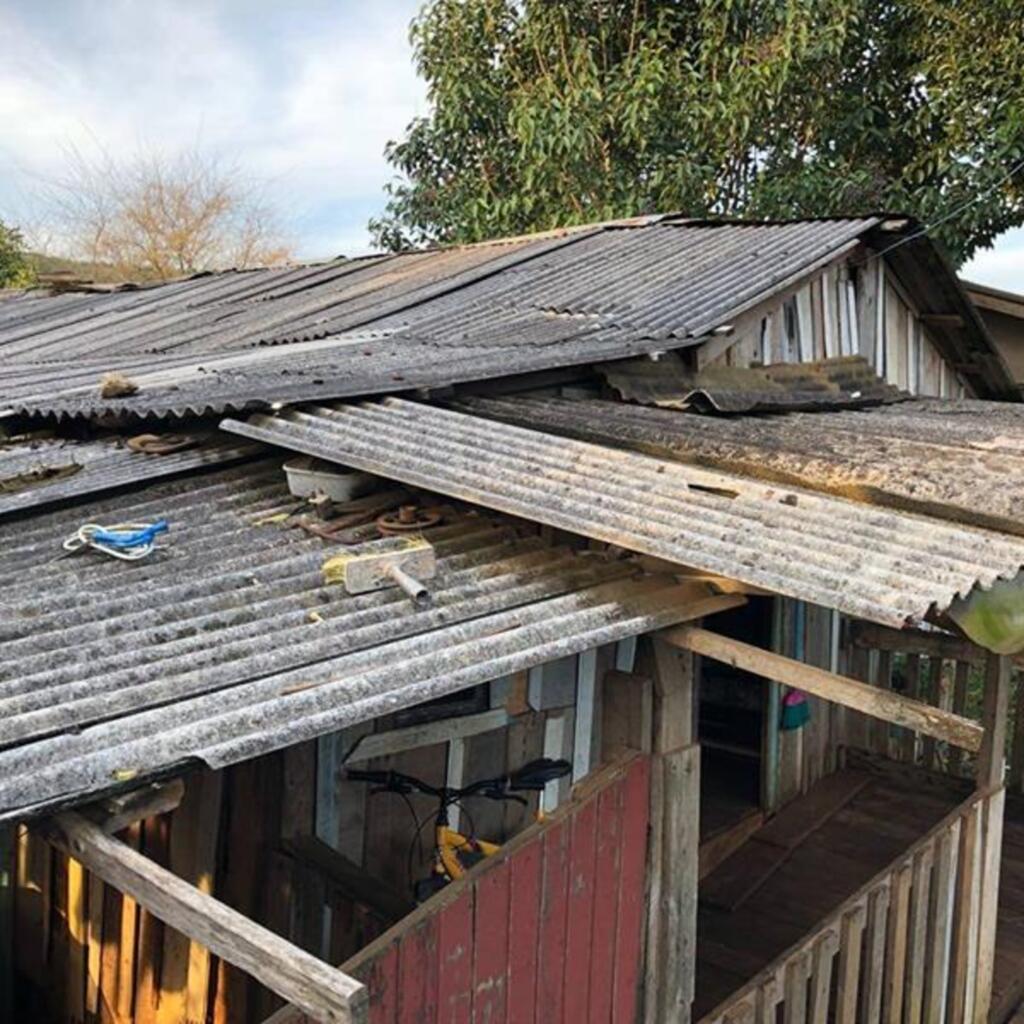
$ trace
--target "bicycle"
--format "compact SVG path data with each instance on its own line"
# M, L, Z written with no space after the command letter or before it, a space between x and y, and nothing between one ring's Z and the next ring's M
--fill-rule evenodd
M409 853L410 866L413 852L427 821L420 823L408 800L408 795L415 791L438 799L438 807L435 819L435 848L431 876L412 883L416 903L421 903L453 881L463 877L470 868L501 850L500 844L465 835L450 826L449 808L458 805L467 797L478 796L498 801L509 801L528 806L528 800L519 794L523 792L541 792L547 784L571 773L569 761L540 758L507 775L480 780L462 788L436 787L401 772L348 769L346 775L349 780L375 784L370 796L392 792L405 798L416 827ZM536 821L543 821L543 811L539 810Z

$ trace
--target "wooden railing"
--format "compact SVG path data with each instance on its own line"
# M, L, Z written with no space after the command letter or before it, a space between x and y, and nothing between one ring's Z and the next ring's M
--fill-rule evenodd
M780 1017L787 1024L907 1022L985 1022L990 1002L1004 789L976 793L840 907L809 935L792 947L703 1020L701 1024L774 1024Z

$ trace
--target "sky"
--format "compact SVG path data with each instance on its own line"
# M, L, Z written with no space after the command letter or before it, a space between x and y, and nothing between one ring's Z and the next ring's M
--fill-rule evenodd
M0 218L39 226L39 194L48 179L59 177L70 145L91 153L101 146L113 155L198 146L241 168L254 181L265 183L266 197L279 211L299 259L361 254L371 248L366 222L385 206L383 187L392 174L382 154L387 141L400 137L410 119L426 112L425 87L413 71L407 29L422 0L60 0L4 0L0 6ZM1024 293L1024 229L1015 229L963 268L967 278Z
M320 258L368 251L367 219L384 208L383 185L392 175L382 153L388 140L399 137L410 119L425 111L425 88L412 67L407 28L421 0L144 0L4 0L0 5L0 217L32 224L38 219L39 195L47 180L59 176L70 144L95 153L98 144L112 154L198 146L241 168L252 180L265 184L267 199L279 209L300 258Z

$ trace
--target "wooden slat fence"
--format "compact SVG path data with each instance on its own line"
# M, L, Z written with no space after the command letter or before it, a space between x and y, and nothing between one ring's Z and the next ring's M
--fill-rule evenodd
M787 1024L877 1024L881 1022L959 1022L985 1020L989 1004L995 928L991 926L997 892L999 829L988 830L990 819L1001 821L1004 789L973 795L924 837L732 997L703 1019L702 1024L773 1024L780 1019Z
M980 721L981 695L986 651L968 641L942 633L898 631L865 623L847 622L846 671L850 676L885 689L893 689L928 704ZM966 752L915 732L847 711L840 741L847 746L956 777L973 778L973 763ZM1010 792L1024 793L1024 665L1016 664L1012 673L1011 715L1007 754L1007 786Z
M370 1024L424 1024L486 1021L490 1024L578 1024L582 1021L631 1022L637 1019L641 972L650 782L650 758L638 754L597 773L583 784L580 793L546 820L513 839L497 854L448 887L341 966L370 988ZM274 1015L274 1024L295 1024L306 1019L295 1010Z

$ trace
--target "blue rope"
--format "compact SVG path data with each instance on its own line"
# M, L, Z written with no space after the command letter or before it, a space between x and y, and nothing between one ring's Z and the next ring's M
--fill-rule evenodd
M99 529L92 534L92 541L118 548L128 549L148 545L152 545L157 535L165 532L170 528L167 520L160 520L155 523L149 525L142 529L130 531Z

